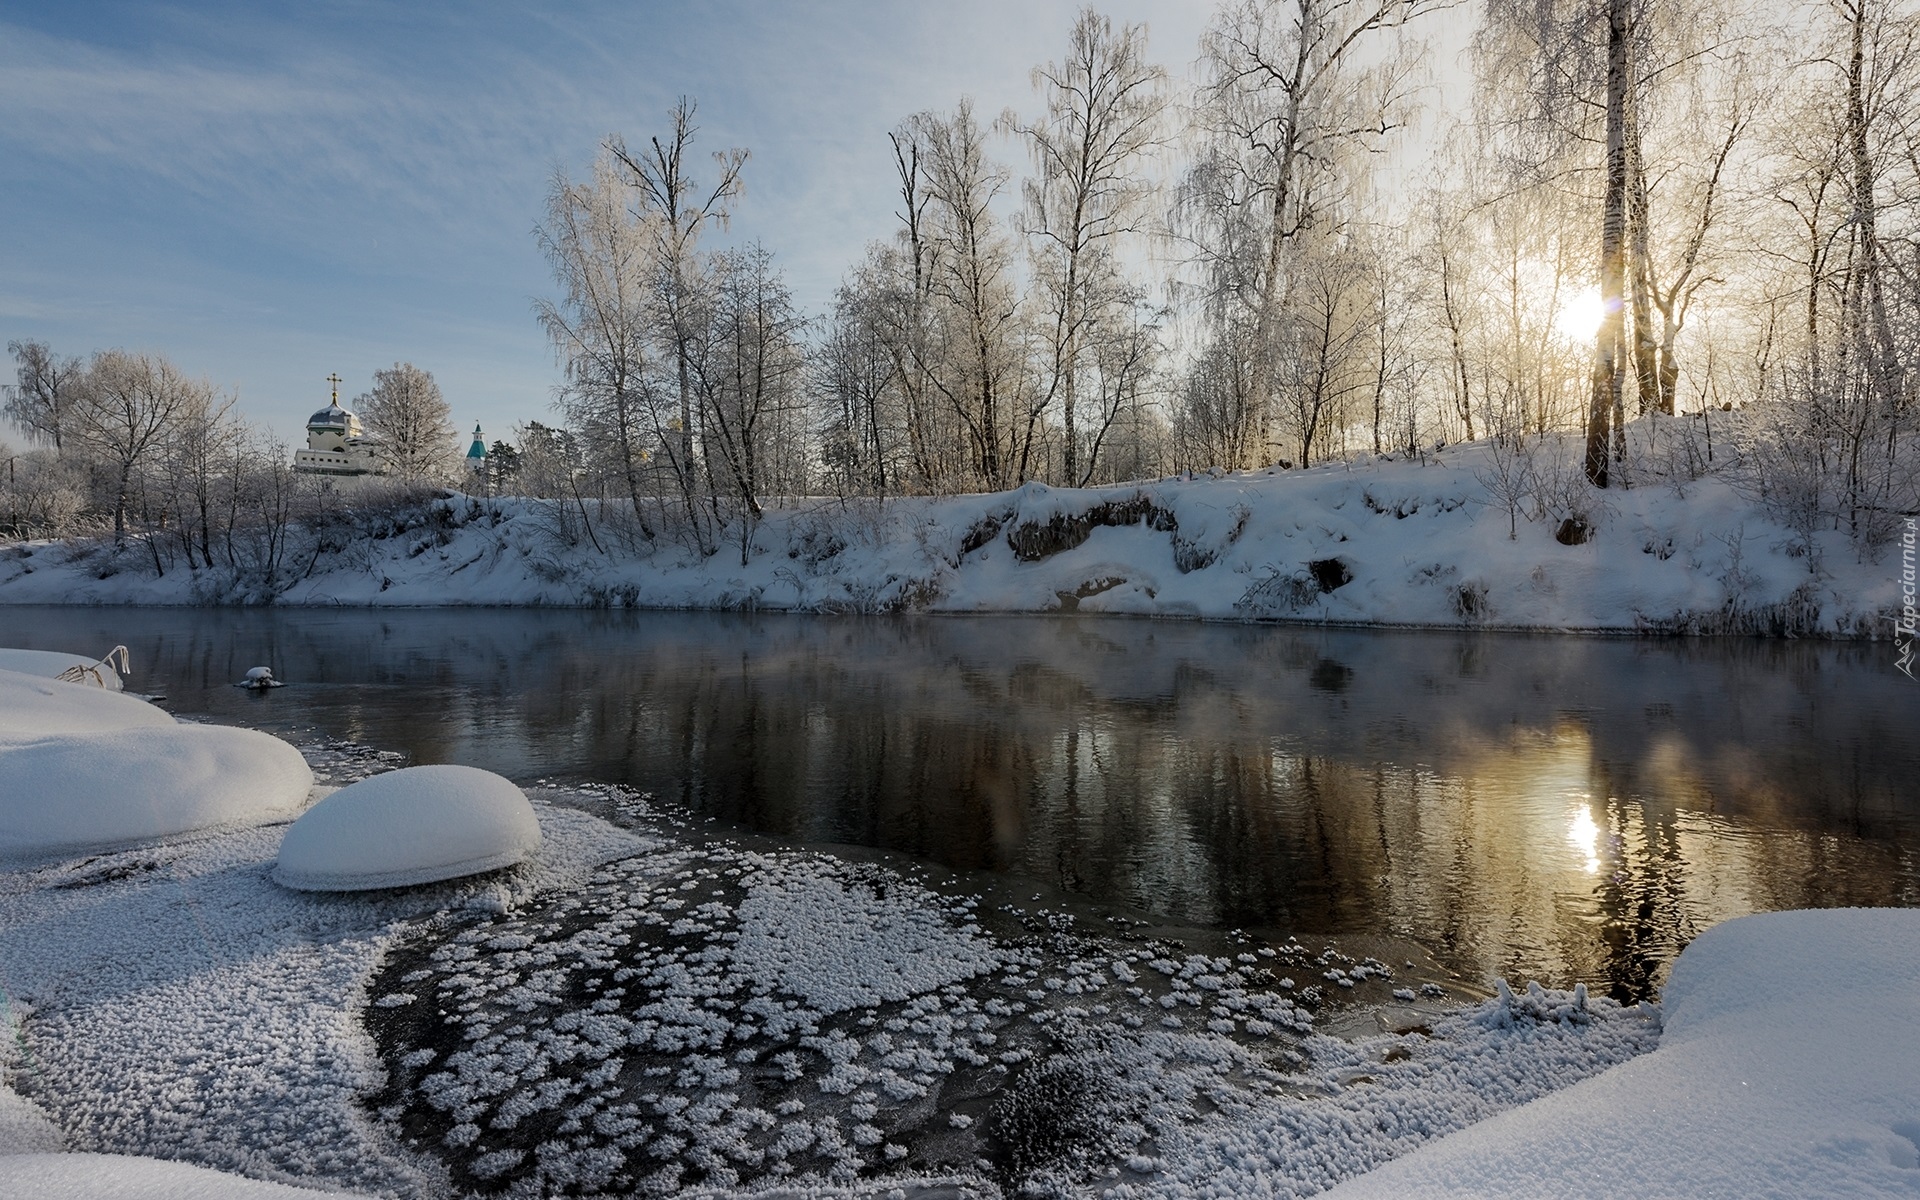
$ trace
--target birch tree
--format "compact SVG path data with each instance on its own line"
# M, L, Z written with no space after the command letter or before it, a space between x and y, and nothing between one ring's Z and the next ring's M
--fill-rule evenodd
M1205 274L1211 309L1218 319L1230 307L1250 314L1251 331L1230 340L1253 353L1247 406L1254 425L1248 447L1259 460L1270 456L1269 426L1277 365L1275 355L1288 301L1289 257L1301 236L1332 221L1348 184L1346 171L1355 152L1375 147L1403 121L1408 107L1415 60L1380 41L1424 14L1450 7L1445 0L1231 0L1218 14L1201 42L1202 81L1196 101L1196 160L1184 179L1178 200L1183 227Z
M665 137L653 136L644 148L630 149L619 134L608 139L606 149L624 170L632 213L646 235L657 308L655 327L672 368L671 384L677 408L666 445L695 537L703 552L711 549L701 531L696 499L699 490L696 439L697 400L693 380L695 346L704 318L700 308L709 295L698 248L708 230L727 228L732 205L742 195L742 173L749 151L737 147L713 154L711 182L701 182L689 160L698 131L695 101L683 96L669 114L671 128Z
M951 115L922 113L909 123L925 182L932 249L928 256L928 291L934 307L931 343L914 350L922 373L963 428L972 471L981 486L997 490L1027 478L1043 408L1023 386L1023 358L1019 345L1021 309L1013 275L1013 248L992 208L1008 182L1007 172L986 155L986 132L973 115L971 103L963 99Z
M652 228L657 217L629 212L624 189L610 156L600 157L589 180L576 183L557 171L549 192L546 220L535 234L564 294L558 301L538 299L534 308L563 366L562 402L574 422L597 433L596 443L611 452L616 472L641 536L650 542L655 535L643 502L643 468L656 441L657 414L653 413L646 381L652 335L646 323L653 295L652 250L661 240Z
M61 452L63 436L70 421L75 390L85 374L80 359L56 355L46 343L32 340L10 342L7 347L16 364L16 383L5 388L4 413L30 441L51 446L57 456Z
M1007 122L1026 143L1037 174L1023 186L1035 281L1047 304L1047 362L1042 403L1050 410L1057 404L1063 426L1063 483L1081 487L1097 469L1097 453L1111 420L1110 409L1093 439L1084 438L1080 422L1084 388L1083 363L1089 338L1106 329L1133 333L1140 327L1112 319L1113 311L1130 303L1133 291L1121 275L1118 254L1121 240L1142 231L1153 189L1145 173L1145 159L1157 144L1165 99L1165 72L1147 60L1144 26L1114 26L1110 19L1084 7L1077 16L1064 60L1036 69L1033 78L1045 110L1035 123Z

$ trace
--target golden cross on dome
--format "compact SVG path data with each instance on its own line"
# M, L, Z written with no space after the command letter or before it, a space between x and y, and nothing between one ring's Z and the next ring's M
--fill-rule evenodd
M335 371L325 378L333 384L332 391L332 406L338 407L338 384L342 381Z

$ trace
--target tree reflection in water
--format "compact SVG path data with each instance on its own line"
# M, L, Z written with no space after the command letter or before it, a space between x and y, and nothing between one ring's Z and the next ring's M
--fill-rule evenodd
M1470 978L1498 973L1601 986L1622 1000L1647 995L1677 951L1706 925L1745 912L1803 906L1920 903L1920 751L1896 721L1912 705L1881 646L1341 631L1073 618L870 619L506 610L93 610L12 610L13 640L44 648L132 645L141 686L170 693L177 710L364 741L427 762L462 761L512 775L625 781L725 821L799 841L885 847L961 869L1014 873L1181 923L1307 933L1412 935ZM262 697L226 685L260 662L294 685ZM1583 811L1596 833L1576 843L1567 830Z

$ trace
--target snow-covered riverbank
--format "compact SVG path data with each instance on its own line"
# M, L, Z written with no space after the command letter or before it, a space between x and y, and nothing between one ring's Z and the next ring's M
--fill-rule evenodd
M1707 931L1678 958L1664 994L1665 1031L1657 1051L1417 1151L1329 1193L1329 1200L1566 1195L1856 1197L1920 1196L1920 944L1920 910L1850 909L1763 914L1728 922Z
M455 497L393 519L370 519L347 540L317 541L294 558L271 588L223 569L155 573L145 553L43 543L0 551L0 603L448 605L592 605L845 612L1101 612L1156 616L1457 627L1888 637L1899 602L1899 549L1866 554L1839 530L1792 531L1720 476L1596 492L1571 485L1557 503L1538 479L1513 513L1497 497L1517 468L1486 442L1414 460L1386 459L1078 491L1030 485L1008 493L950 498L806 502L770 511L752 533L744 563L737 540L705 556L670 538L624 550L606 530L591 538L574 503Z

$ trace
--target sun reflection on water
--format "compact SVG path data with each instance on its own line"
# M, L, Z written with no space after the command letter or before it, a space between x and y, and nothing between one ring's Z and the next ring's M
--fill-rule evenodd
M1566 839L1585 856L1585 871L1590 874L1598 874L1600 861L1597 853L1600 831L1587 807L1581 806L1570 821Z

